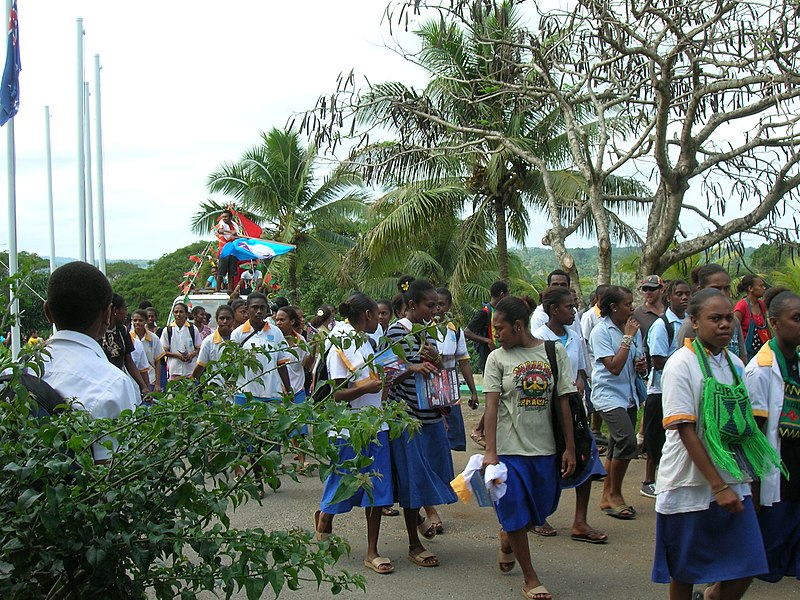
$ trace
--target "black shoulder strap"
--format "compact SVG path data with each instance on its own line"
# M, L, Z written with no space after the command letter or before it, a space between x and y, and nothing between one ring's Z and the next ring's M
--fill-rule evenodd
M546 353L553 377L553 389L554 391L553 396L557 396L559 375L555 345L555 341L551 340L546 340L544 343Z
M250 339L259 333L259 330L254 329L247 337L242 340L240 344L243 346Z
M667 316L665 312L664 314L660 316L665 325L668 339L668 344L670 347L674 338L674 329Z

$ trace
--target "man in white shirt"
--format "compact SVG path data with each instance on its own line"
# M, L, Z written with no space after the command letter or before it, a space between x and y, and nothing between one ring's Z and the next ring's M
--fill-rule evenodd
M187 321L188 314L186 304L177 301L173 307L173 315L176 323L163 329L160 340L167 359L168 376L170 381L177 379L191 376L194 370L201 343L200 335L196 327Z
M240 229L238 225L233 221L233 215L231 211L227 209L223 211L221 220L218 223L216 229L217 237L221 243L220 251L222 250L225 244L241 236ZM233 291L233 283L237 274L238 266L238 259L232 255L225 257L221 257L218 264L218 271L216 281L216 291L220 291L223 280L227 281L228 291Z
M72 262L56 269L50 276L44 310L49 321L55 324L58 330L47 342L47 351L50 356L45 358L43 379L65 398L75 400L75 407L87 411L95 418L117 418L124 410L134 410L140 400L140 394L131 378L109 362L97 341L107 329L111 316L111 287L107 279L96 267L84 262ZM92 449L95 461L107 461L113 453L101 443L95 443ZM106 437L101 442L111 441L112 448L116 446L115 439Z

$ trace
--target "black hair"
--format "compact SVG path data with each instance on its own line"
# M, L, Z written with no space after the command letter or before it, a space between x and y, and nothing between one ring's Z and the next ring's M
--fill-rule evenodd
M248 307L252 304L252 301L257 300L263 300L267 304L267 299L265 295L259 292L251 292L247 297L246 303Z
M189 312L188 309L187 305L183 302L178 301L180 302L175 302L172 308L173 310L177 307L179 306L183 308L184 312Z
M246 306L246 301L240 298L236 298L230 302L230 306L232 310L235 314L236 309L237 310L242 306Z
M667 281L665 287L664 296L668 298L670 296L674 293L675 289L678 285L685 285L688 287L690 287L686 281L682 279L676 279Z
M601 316L605 317L611 314L611 304L620 304L624 299L626 295L632 295L631 290L626 287L612 285L607 288L603 294L598 304L600 309Z
M452 298L453 300L452 294L448 288L444 287L441 287L436 289L437 294L444 296L447 300L448 304L452 304Z
M598 285L595 291L596 297L599 299L603 298L602 297L606 292L610 286L606 284L600 284L602 285Z
M200 306L199 305L192 308L191 313L193 316L202 311L204 314L206 309L202 306Z
M490 288L490 294L491 298L498 298L501 294L509 295L509 287L506 281L501 280L493 283Z
M380 299L376 301L377 306L378 305L382 305L388 308L391 313L393 309L392 301L387 299Z
M328 307L328 305L322 305L318 310L314 317L310 321L311 326L317 329L321 326L328 323L332 315L331 311ZM320 315L319 313L323 313Z
M721 266L715 263L711 263L706 265L700 266L692 270L690 277L692 284L697 288L705 288L707 282L710 277L718 273L724 273L728 275L727 271Z
M541 299L544 312L549 315L552 308L561 304L566 300L572 300L572 293L569 288L558 286L553 286L547 288L542 294Z
M147 312L153 311L153 314L157 316L158 313L155 307L154 306L150 306L144 309Z
M273 303L278 309L287 306L289 306L289 300L285 297L279 296L277 296L273 298Z
M151 301L145 299L140 302L138 306L138 309L145 310L153 307L153 305Z
M85 332L109 306L112 299L112 288L107 278L99 269L87 263L76 261L64 265L56 269L50 276L47 287L47 302L50 313L58 329Z
M566 277L568 286L571 284L570 277L568 273L561 269L556 269L548 274L547 281L547 285L550 286L550 283L553 276L562 276Z
M134 316L138 316L145 320L146 322L147 318L147 314L146 310L140 309L138 309L132 312L131 318Z
M781 316L789 301L796 299L800 299L798 295L786 287L773 287L766 292L763 300L771 318L777 318Z
M713 298L720 297L728 301L728 297L721 291L715 288L704 288L695 293L688 304L687 313L692 316L698 317L703 307L707 301Z
M356 292L349 297L345 302L341 303L338 310L340 315L354 323L360 322L365 312L369 310L375 310L378 304L369 296L361 292Z
M231 209L224 209L221 214L222 215L224 216L225 213L227 213L231 215L231 217L233 217L233 213Z
M409 283L408 290L404 295L407 304L411 302L417 303L421 302L425 295L436 291L433 285L428 281L420 279L415 279Z
M758 275L748 274L741 279L736 291L740 294L748 292L749 288L755 285L756 280L760 280L764 281L762 277Z
M293 330L300 326L300 320L299 315L297 312L296 307L291 306L287 305L279 308L278 311L281 311L288 315Z
M125 299L120 295L116 293L113 293L111 302L113 309L117 310L126 306Z
M227 304L222 304L216 309L214 318L218 320L221 312L226 312L230 313L231 317L234 318L235 317L234 310L232 306Z
M520 321L527 324L529 322L532 312L535 310L536 304L534 300L528 296L519 297L511 296L507 296L498 302L494 310L494 314L501 314L506 321L511 324Z
M405 308L406 304L404 294L403 292L399 292L392 297L391 303L392 311L395 317L399 318L401 311Z

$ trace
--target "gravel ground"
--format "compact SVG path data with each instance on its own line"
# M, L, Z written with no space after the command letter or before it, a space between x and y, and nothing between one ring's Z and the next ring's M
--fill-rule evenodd
M367 592L345 592L335 596L311 583L300 591L282 593L281 597L292 599L367 598L374 600L467 598L500 599L519 598L523 582L518 566L509 574L500 573L496 563L498 522L492 509L479 508L474 501L467 505L460 503L439 508L446 533L424 544L440 558L441 567L420 569L406 560L407 540L401 517L383 518L380 540L380 553L393 559L396 571L389 575L378 575L362 566L366 546L366 528L363 511L337 516L334 525L335 533L350 540L353 553L339 562L340 568L366 575ZM562 496L560 507L549 521L558 531L558 535L549 539L529 534L533 563L542 581L557 600L598 599L667 599L667 586L650 583L655 529L654 501L640 496L638 492L644 469L644 460L631 463L624 488L626 500L637 508L638 518L629 522L613 519L600 512L597 502L602 483L594 483L589 514L590 524L606 532L610 538L606 546L573 542L568 535L574 508L574 492L566 491ZM299 527L313 529L313 513L317 508L323 486L317 476L311 476L298 483L286 480L278 493L269 493L262 506L252 502L238 510L233 519L234 525L272 529ZM785 579L777 584L754 583L745 598L777 600L800 598L800 582ZM469 439L467 452L453 452L456 473L462 469L468 457L481 450ZM481 412L465 409L468 430L474 425ZM264 598L273 597L268 587Z

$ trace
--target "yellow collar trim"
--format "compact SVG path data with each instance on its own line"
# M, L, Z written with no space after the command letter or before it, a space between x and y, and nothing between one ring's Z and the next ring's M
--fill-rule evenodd
M218 344L222 342L223 340L218 328L214 330L213 342L214 344Z
M249 319L248 319L243 326L242 332L244 333L248 333L252 331L252 325ZM266 331L270 329L271 329L269 322L265 320L264 326L261 331Z
M151 333L147 330L145 330L145 334L144 338L140 338L147 342L151 342ZM135 331L136 330L131 330L130 333L132 340L139 337L138 336Z
M756 355L757 361L758 366L763 367L771 367L774 362L774 353L772 349L769 344L764 344Z

